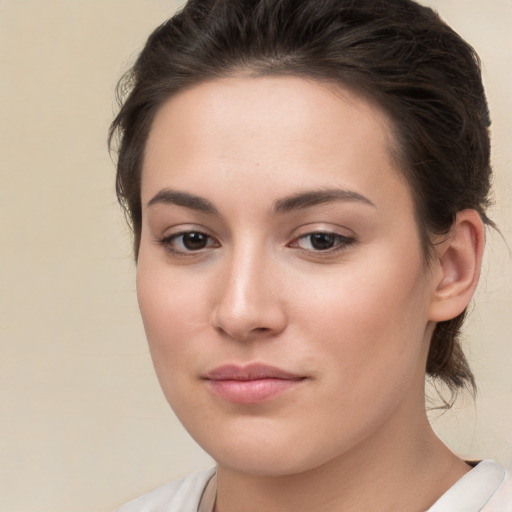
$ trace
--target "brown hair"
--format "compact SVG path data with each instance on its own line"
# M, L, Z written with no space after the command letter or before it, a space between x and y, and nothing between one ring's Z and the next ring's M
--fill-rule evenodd
M478 57L472 48L430 9L409 0L189 0L183 9L153 32L132 69L123 77L118 86L121 109L111 126L110 137L118 136L117 193L133 229L136 257L140 241L141 223L140 179L146 141L155 113L165 101L178 92L201 82L242 72L254 75L293 75L331 82L351 89L374 101L387 112L394 124L397 155L414 199L419 230L427 263L432 253L433 236L448 233L458 211L469 208L478 211L485 223L493 225L486 215L491 177L488 109L482 84ZM438 324L433 334L426 369L429 375L440 378L452 392L465 386L475 389L475 380L457 338L465 316L464 312L455 318Z

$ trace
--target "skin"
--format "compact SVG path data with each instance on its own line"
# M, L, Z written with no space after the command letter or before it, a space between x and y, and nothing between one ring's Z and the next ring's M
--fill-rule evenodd
M391 124L383 112L351 92L294 77L249 78L240 76L198 85L173 97L158 111L148 139L142 175L143 223L137 273L138 299L156 371L165 396L187 430L217 462L218 488L216 511L417 511L425 510L469 469L433 435L424 410L424 377L429 341L436 322L462 312L476 285L483 236L474 212L462 212L450 239L436 246L437 256L428 267L421 250L411 193L389 151L393 143ZM256 362L278 367L301 378L289 389L262 403L232 403L215 394L204 375L223 364L245 365ZM289 199L303 193L342 189L348 193L299 207ZM333 247L319 250L310 233L330 233L319 240ZM197 245L181 233L202 232Z

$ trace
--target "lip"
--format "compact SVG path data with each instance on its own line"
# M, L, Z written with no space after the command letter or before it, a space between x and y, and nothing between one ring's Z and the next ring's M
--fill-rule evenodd
M307 377L286 371L276 367L257 363L244 366L232 365L224 365L210 371L203 377L212 392L227 401L240 404L253 404L268 401L298 386Z

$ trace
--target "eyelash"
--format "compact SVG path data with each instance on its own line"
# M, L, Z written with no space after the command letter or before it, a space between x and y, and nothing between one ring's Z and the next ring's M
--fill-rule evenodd
M294 239L287 247L297 248L305 252L319 256L335 254L346 249L357 241L353 238L329 231L313 231L304 234ZM186 257L199 255L211 248L216 248L220 247L220 243L216 242L208 247L208 243L215 240L215 239L206 233L198 230L189 230L173 234L160 239L158 243L173 255ZM196 250L184 248L185 250L174 247L175 241L181 238L181 245L183 245L183 238L187 235L197 235L202 237L206 237L206 246ZM310 239L310 246L314 236L324 236L331 237L334 246L324 249L308 249L299 246L299 241Z

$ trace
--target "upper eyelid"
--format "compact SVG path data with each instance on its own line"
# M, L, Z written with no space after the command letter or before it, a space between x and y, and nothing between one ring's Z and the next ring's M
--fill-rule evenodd
M169 238L189 233L195 232L204 234L213 238L217 238L211 233L211 230L202 225L198 225L185 223L181 223L179 224L168 226L159 232L162 234L156 235L158 239L162 239Z
M349 236L339 233L331 231L310 231L303 234L297 236L293 238L292 243L298 240L306 238L313 235L320 234L330 235L334 235L334 236L347 241L354 241L356 240L354 236Z
M306 236L310 234L321 233L325 233L343 236L343 237L348 238L356 238L356 235L354 231L346 226L324 222L317 222L313 223L308 223L300 226L294 229L289 237L293 237L297 238L302 236Z

